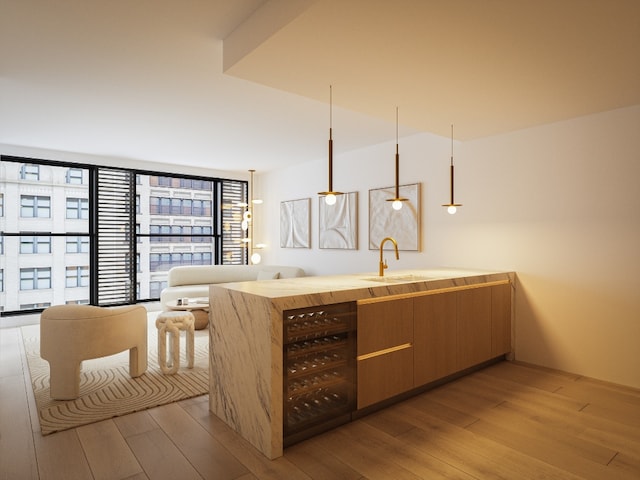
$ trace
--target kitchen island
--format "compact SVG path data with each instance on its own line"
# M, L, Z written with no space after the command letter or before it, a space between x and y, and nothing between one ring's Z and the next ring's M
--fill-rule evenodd
M354 412L364 412L458 372L462 372L495 358L500 358L511 351L511 332L514 276L512 272L483 271L452 269L425 269L389 272L383 278L374 273L322 276L210 285L210 410L266 456L273 459L281 456L286 441L285 437L287 390L287 349L309 343L296 338L293 345L285 345L289 327L284 325L298 314L313 320L347 318L351 310L358 326L354 334L325 332L325 336L314 341L345 345L354 341L353 358L341 359L344 366L331 372L337 376L347 375L353 369L354 399L344 401L353 404Z

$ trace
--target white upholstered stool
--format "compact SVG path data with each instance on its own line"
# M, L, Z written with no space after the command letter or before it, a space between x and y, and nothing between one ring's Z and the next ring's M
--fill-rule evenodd
M186 352L188 363L188 368L193 368L194 364L194 318L193 314L187 311L171 311L167 312L161 312L156 319L156 326L158 330L158 362L163 374L175 374L178 370L180 366L180 354L179 343L181 330L186 331ZM167 359L166 344L167 333L171 336L169 346L169 359Z

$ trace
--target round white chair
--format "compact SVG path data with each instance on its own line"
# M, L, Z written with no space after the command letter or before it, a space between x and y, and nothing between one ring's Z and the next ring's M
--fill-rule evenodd
M40 356L50 364L50 396L54 399L64 400L77 398L79 394L81 361L108 356L129 349L129 372L131 377L138 377L147 370L147 310L142 306L130 306L114 308L108 308L86 305L59 305L46 308L41 314L40 325Z

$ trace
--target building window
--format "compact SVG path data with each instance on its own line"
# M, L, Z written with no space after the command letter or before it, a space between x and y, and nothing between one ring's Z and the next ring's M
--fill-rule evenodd
M88 219L89 205L88 199L74 198L67 198L66 203L66 219Z
M195 200L178 198L156 197L150 197L150 214L155 215L175 215L198 216L206 216L210 217L212 213L212 202L209 200Z
M0 269L0 292L3 292L4 290L4 270L2 269Z
M70 305L87 305L89 304L89 300L87 299L80 299L78 300L67 300L65 303L65 304Z
M66 183L71 184L84 184L83 177L83 170L75 168L69 168L66 173Z
M27 164L21 165L20 174L20 180L28 180L39 181L39 165Z
M187 252L185 253L151 253L149 258L150 272L168 271L171 267L185 265L212 265L212 252L201 252L191 253Z
M51 236L20 236L20 254L46 254L51 253Z
M193 206L192 215L197 216L211 216L211 201L207 200L193 200Z
M150 225L150 238L151 242L178 243L187 243L191 242L196 243L211 243L213 232L213 226L198 226L160 225Z
M0 217L4 216L4 198L3 194L0 194Z
M43 196L21 195L21 212L20 216L23 218L50 218L51 212L51 201L49 196Z
M20 290L51 289L51 267L46 267L44 268L26 268L20 269Z
M152 186L157 186L172 187L172 177L162 176L150 176L149 179L149 185Z
M167 281L165 280L163 281L150 281L149 284L149 297L152 298L159 298L162 291L164 289L167 287Z
M20 303L20 308L21 310L40 309L46 308L51 306L51 302L46 302L42 303L21 304Z
M74 236L66 237L66 253L89 253L89 237Z
M66 267L66 287L69 288L81 287L85 287L89 286L89 266L78 266L76 267Z

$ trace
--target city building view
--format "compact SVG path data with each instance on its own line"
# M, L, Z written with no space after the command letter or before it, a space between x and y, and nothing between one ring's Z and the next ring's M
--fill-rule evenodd
M25 159L6 160L3 156L0 179L0 312L36 311L57 304L117 305L158 299L165 284L170 267L182 265L247 264L247 244L243 243L242 218L247 200L247 181L195 177L90 166L69 165Z

